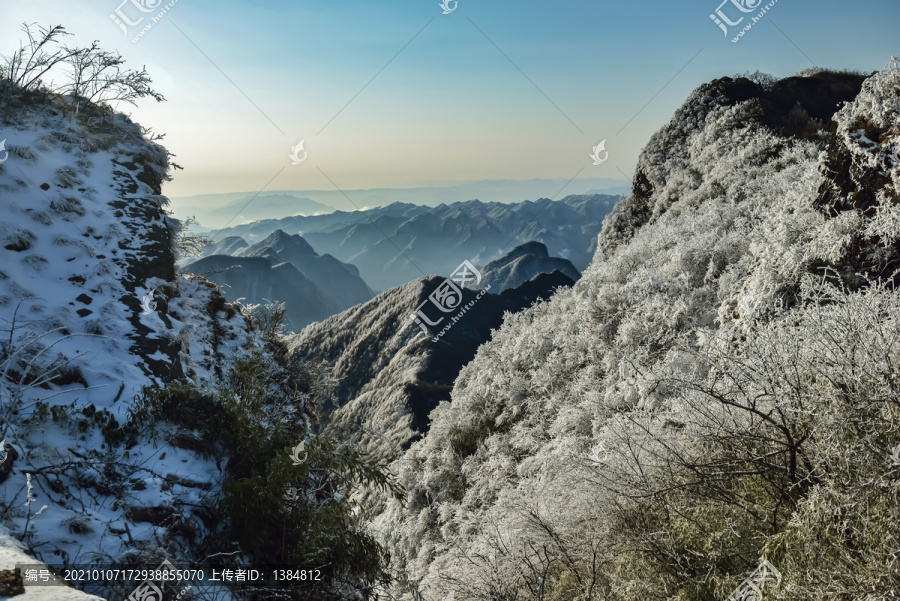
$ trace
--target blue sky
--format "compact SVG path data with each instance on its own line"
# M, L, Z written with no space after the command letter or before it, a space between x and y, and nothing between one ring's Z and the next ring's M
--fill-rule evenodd
M813 66L867 70L879 70L892 54L900 56L900 4L894 0L864 0L856 2L781 0L735 44L708 18L720 1L660 2L460 0L451 14L443 15L438 0L378 2L354 0L279 0L262 3L242 0L180 0L135 44L109 18L123 0L0 0L0 53L9 54L19 42L21 21L62 24L74 34L69 42L86 43L97 38L105 49L119 50L133 68L145 65L168 102L119 107L139 122L167 135L164 143L184 168L164 190L170 196L240 191L343 188L405 187L486 179L630 178L640 150L696 86L717 77L756 69L784 77ZM608 161L595 166L587 155L600 140L607 139ZM309 157L300 165L290 165L289 149L302 139ZM143 15L128 1L120 10L134 20ZM721 9L734 19L743 14L729 3Z

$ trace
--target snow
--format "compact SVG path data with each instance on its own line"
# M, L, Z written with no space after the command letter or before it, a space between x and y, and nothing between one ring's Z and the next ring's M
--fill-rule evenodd
M147 386L164 384L174 359L190 381L202 387L215 387L233 359L262 344L240 312L210 314L211 301L218 295L213 286L192 277L133 279L140 270L163 272L172 259L165 240L175 225L162 211L169 201L141 179L148 173L164 177L169 161L163 148L143 138L138 126L119 114L105 115L105 124L86 126L49 105L37 105L13 114L0 112L0 129L10 155L0 167L0 197L4 203L0 223L0 359L0 440L17 453L12 472L0 488L3 521L40 558L53 564L115 564L129 555L157 545L165 530L146 522L130 524L130 533L123 533L128 509L196 503L213 494L223 475L213 460L168 444L168 426L162 425L159 440L141 438L135 447L109 449L98 426L77 427L87 411L107 412L121 424L127 423L133 399ZM173 293L165 309L143 315L140 301L149 291ZM23 549L7 534L0 541L1 558L20 557ZM211 490L170 484L165 477L173 475L211 486ZM25 506L28 475L34 480L33 506ZM61 369L70 376L65 382L43 382ZM34 589L29 594L41 599L61 593ZM40 385L20 384L31 373ZM174 356L163 351L175 344ZM49 418L57 410L63 419Z
M90 595L66 586L41 586L24 583L25 593L12 597L0 596L0 599L9 599L33 601L83 601L102 600L98 596ZM10 535L9 530L0 525L0 570L13 570L17 564L26 564L41 569L42 564L24 552L24 547L17 539Z

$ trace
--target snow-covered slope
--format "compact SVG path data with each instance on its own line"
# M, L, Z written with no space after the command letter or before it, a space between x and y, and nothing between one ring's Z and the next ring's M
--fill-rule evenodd
M145 139L139 126L120 114L90 104L74 115L63 99L6 87L0 94L0 137L5 139L9 157L0 168L0 391L0 520L38 557L51 564L117 563L162 552L176 554L204 525L196 510L216 487L222 473L214 461L178 444L191 436L163 427L157 440L142 436L132 439L121 427L129 421L135 397L147 386L182 378L200 386L215 386L234 358L263 345L244 317L209 283L196 277L175 277L172 241L178 226L164 211L167 200L160 192L169 167L166 149Z
M784 599L852 598L887 599L899 583L891 563L900 534L890 450L897 442L896 388L900 303L892 278L900 264L900 171L896 152L900 138L900 70L862 76L811 72L764 88L748 80L721 79L699 87L647 145L637 165L634 189L605 221L593 263L574 286L530 309L510 316L455 380L451 400L432 411L430 431L394 464L410 494L405 505L392 501L372 525L387 544L400 579L393 592L400 598L438 600L452 593L463 599L724 599L766 556L781 569Z

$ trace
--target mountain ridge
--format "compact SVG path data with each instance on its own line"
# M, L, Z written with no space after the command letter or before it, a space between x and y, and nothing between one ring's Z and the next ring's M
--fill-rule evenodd
M585 194L584 189L591 187L596 193L618 195L628 191L628 182L621 179L599 178L581 178L572 182L562 179L486 180L463 182L447 182L426 186L400 188L345 189L342 193L335 190L275 190L267 194L306 198L340 211L352 211L359 208L383 207L395 202L407 203L432 207L442 203L462 202L478 198L487 198L500 203L517 202L538 190L547 195L565 187L577 194ZM191 215L197 217L201 223L211 229L226 226L226 218L234 218L239 209L243 208L247 200L258 194L255 189L242 192L171 197L177 215L185 217ZM255 213L255 199L241 213L247 221L255 221L269 217ZM212 207L219 207L228 205L230 214L226 211L219 220L210 220L208 214ZM347 196L353 200L348 203Z
M373 292L361 277L356 267L342 262L327 254L319 255L302 236L276 230L259 242L250 246L239 237L228 237L203 249L200 259L188 263L181 268L186 272L201 274L211 281L226 287L226 296L233 301L243 297L248 303L284 302L291 329L298 331L308 324L322 319L372 298ZM233 254L210 254L231 249Z
M502 321L505 313L519 311L542 298L548 298L559 288L572 285L573 281L561 272L539 274L516 288L494 293L463 289L457 307L474 306L438 338L442 322L424 334L413 320L414 312L445 279L432 276L422 278L382 293L366 303L307 327L287 340L288 349L293 360L329 364L339 377L334 404L323 408L322 422L326 432L362 445L368 452L381 459L392 457L421 437L428 427L428 414L438 403L449 398L450 387L461 367L473 357L477 348Z
M373 523L399 577L390 592L396 598L532 598L615 598L622 601L723 598L762 565L779 569L780 597L809 601L835 596L885 598L882 593L899 584L891 547L878 541L900 535L900 512L891 498L895 472L885 461L898 441L892 426L897 409L885 402L895 381L900 303L894 271L900 259L900 162L890 157L900 138L900 70L864 76L817 71L815 85L757 83L746 78L722 78L698 87L643 149L631 192L605 220L593 261L576 284L506 319L455 378L450 399L431 411L429 431L393 463L409 493L404 504L377 494L368 497ZM825 89L818 103L833 112L824 115L805 109L803 93L792 103L767 104L771 90ZM848 85L856 86L852 100L841 105Z
M517 247L504 256L489 263L481 269L482 281L479 285L488 286L498 292L508 289L517 287L533 278L540 273L551 273L558 271L570 278L573 282L578 280L581 275L571 262L563 258L550 257L547 247L539 242L528 242Z

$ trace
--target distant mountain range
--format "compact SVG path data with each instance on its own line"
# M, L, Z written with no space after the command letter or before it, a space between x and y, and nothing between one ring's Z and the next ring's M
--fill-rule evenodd
M349 211L386 206L395 202L428 206L434 206L485 198L492 202L517 202L523 199L561 194L626 194L630 189L630 181L606 178L582 178L571 181L556 179L507 180L488 180L422 187L366 189L291 190L210 194L170 198L175 214L180 218L194 215L207 230L225 227L231 219L237 224L292 215L310 215L337 210Z
M285 193L269 193L256 196L250 195L229 201L214 208L191 207L186 210L185 214L194 216L199 214L199 220L205 225L224 225L237 214L244 207L251 211L255 219L270 219L293 215L312 215L334 212L334 207L307 198Z
M222 230L215 235L217 246L235 235L250 243L264 239L276 230L301 235L317 252L329 254L343 262L356 265L367 283L376 289L385 290L429 274L449 275L465 258L475 265L485 265L504 256L514 247L527 242L541 242L546 248L547 254L568 259L577 271L585 268L592 258L603 220L618 200L618 195L571 195L559 201L544 199L516 203L484 202L475 200L434 207L397 203L369 210L263 220Z
M342 262L329 255L318 255L302 237L277 230L259 243L250 246L242 238L230 237L204 249L203 258L183 266L183 272L201 275L221 286L228 300L232 301L243 298L252 303L271 301L285 301L289 328L296 330L372 298L374 293L361 278L356 267Z

